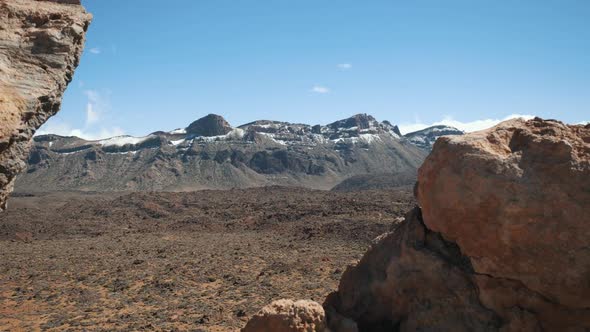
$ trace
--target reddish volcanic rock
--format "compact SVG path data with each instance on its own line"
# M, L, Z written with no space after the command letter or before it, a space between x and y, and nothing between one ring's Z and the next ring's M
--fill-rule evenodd
M462 136L444 137L438 140L431 154L420 169L416 191L422 212L417 207L393 233L384 236L368 251L358 265L347 270L342 277L338 292L331 294L324 304L331 329L339 332L341 320L351 319L357 323L360 330L402 330L495 331L590 330L590 252L588 248L590 227L590 126L569 126L557 121L536 119L530 121L516 120L505 122L491 129Z
M405 221L394 231L379 237L357 265L346 270L341 279L338 292L331 294L324 304L327 311L330 328L335 331L341 331L340 324L342 316L356 321L360 331L391 331L397 329L403 331L430 330L453 331L495 331L501 325L499 317L479 303L476 286L469 276L472 270L469 260L461 254L456 245L446 242L437 234L430 231L423 225L419 207L407 214Z
M324 310L321 305L315 302L306 300L295 301L284 299L276 301L265 307L251 318L242 332L258 332L262 331L283 332L322 332L327 331Z
M470 260L477 275L476 281L482 290L481 299L489 307L497 307L501 296L503 302L500 307L512 306L543 313L536 316L544 327L565 323L556 308L560 307L571 316L585 313L590 306L590 253L588 246L590 229L590 129L582 126L569 126L557 121L536 119L530 121L516 120L505 122L491 129L463 136L441 138L436 144L433 151L419 171L418 199L423 210L424 222L429 229L441 233L445 239L455 242ZM525 301L512 292L499 296L498 292L506 292L505 287L527 293ZM543 311L545 307L553 309Z

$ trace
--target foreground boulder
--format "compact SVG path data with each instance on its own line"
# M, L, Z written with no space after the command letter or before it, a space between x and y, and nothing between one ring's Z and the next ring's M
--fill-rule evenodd
M510 322L523 315L545 329L590 326L590 249L590 212L590 126L569 126L557 121L545 121L538 118L530 121L516 120L503 123L490 130L471 134L467 136L443 139L436 143L434 150L419 172L418 199L422 208L426 226L459 246L463 254L469 257L475 272L472 276L484 305L500 314L504 321Z
M579 330L590 329L590 239L590 126L569 126L557 121L536 119L530 121L512 120L485 131L439 139L419 172L417 190L419 205L393 233L385 235L368 251L358 265L347 270L343 276L337 292L330 295L325 303L331 327L336 330L330 317L354 319L361 331L387 330L502 331Z
M7 197L12 190L16 175L25 168L31 140L34 133L47 119L59 111L62 96L78 64L83 48L86 32L92 18L80 4L79 0L55 0L45 1L23 0L0 0L0 165L0 211L4 209Z
M419 172L416 192L419 204L393 232L381 236L356 266L348 268L343 275L337 292L329 295L324 304L329 327L333 331L411 331L420 330L443 331L582 331L590 329L590 252L588 248L590 229L590 215L587 210L590 205L590 126L569 126L557 121L536 119L530 121L512 120L485 131L439 139Z
M473 271L468 258L464 257L457 246L444 240L441 235L430 231L424 226L419 207L407 214L405 220L395 231L381 236L355 267L349 267L343 275L337 292L330 295L324 304L329 315L330 327L335 331L340 331L339 325L343 316L356 322L360 331L408 331L425 330L448 331L494 331L501 325L499 317L480 303L475 285L469 276Z
M296 302L286 299L276 301L265 307L251 318L242 332L268 331L269 332L327 332L327 327L324 310L321 305L315 302L306 300L300 300Z

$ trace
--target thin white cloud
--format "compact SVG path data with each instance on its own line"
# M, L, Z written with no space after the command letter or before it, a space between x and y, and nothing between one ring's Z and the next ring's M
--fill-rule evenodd
M468 132L478 131L492 127L503 121L516 118L533 119L534 115L512 114L502 119L485 119L466 122L460 121L447 116L443 120L428 124L419 122L402 124L399 127L400 131L405 134L423 129L435 125L444 125L453 127Z
M352 64L348 63L341 63L337 65L338 68L342 70L348 70L352 68Z
M123 135L125 134L124 130L118 127L110 127L112 128L102 127L97 129L87 128L73 128L67 123L57 118L51 118L36 132L35 136L42 135L53 134L63 136L74 136L89 140L97 140L117 136Z
M97 103L101 100L101 94L96 90L85 90L84 93L87 97L89 101L96 104Z
M100 122L103 117L104 113L107 112L110 107L107 99L99 92L95 90L85 90L84 93L88 99L86 109L86 126L94 125Z
M330 89L324 86L319 85L314 85L310 91L319 94L326 94L330 92Z
M94 140L116 136L123 135L124 131L118 127L105 125L103 120L110 109L110 104L108 98L110 91L102 93L96 90L86 90L82 93L87 97L86 110L86 117L83 128L77 128L57 117L52 118L37 131L36 135L53 134L64 136L75 136L89 140Z
M101 49L97 47L93 47L95 48L90 48L89 51L90 53L95 54L99 54L101 53Z
M87 125L91 125L99 121L100 117L98 112L94 111L94 109L93 104L89 103L87 105L87 116L86 123Z

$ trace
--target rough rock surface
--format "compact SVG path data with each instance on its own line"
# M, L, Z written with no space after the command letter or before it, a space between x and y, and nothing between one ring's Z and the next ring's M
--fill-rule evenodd
M433 151L419 172L418 198L423 211L425 224L431 230L442 233L446 240L455 242L473 265L482 303L499 312L509 322L517 307L533 316L544 329L553 329L571 325L590 327L590 252L589 247L590 230L590 126L569 126L557 121L545 121L538 118L530 121L516 120L503 123L493 129L461 137L443 138L436 143Z
M222 117L218 115L212 114L208 115L191 123L186 129L186 133L194 135L208 137L225 135L232 131L233 129L229 123Z
M263 331L282 332L322 332L327 331L327 327L324 309L321 305L313 301L305 300L294 301L286 299L282 299L273 302L269 305L265 307L251 318L245 327L241 332L259 332Z
M335 331L341 330L338 324L344 319L354 320L361 330L413 330L485 331L589 330L590 326L590 283L590 253L587 240L590 234L590 215L587 211L590 201L590 126L569 126L557 121L537 119L528 121L512 120L485 131L439 139L419 172L416 191L421 209L417 207L395 231L380 238L357 265L344 272L338 291L329 296L325 303L330 327Z
M415 208L406 217L405 221L394 231L381 236L355 267L350 267L344 272L337 292L330 295L325 303L331 329L341 331L340 322L343 316L357 322L360 331L390 331L398 329L402 331L430 330L449 331L494 331L501 325L497 315L479 303L476 289L469 277L472 269L468 259L462 256L457 246L444 240L439 234L429 231L423 224L419 208Z
M5 209L6 199L12 189L15 176L26 167L25 161L29 151L31 139L36 129L59 110L63 93L71 79L82 53L86 31L92 18L77 1L54 0L50 1L15 0L0 0L0 124L0 201L0 210Z

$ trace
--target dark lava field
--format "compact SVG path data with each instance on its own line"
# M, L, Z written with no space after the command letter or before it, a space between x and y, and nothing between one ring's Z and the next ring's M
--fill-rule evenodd
M120 194L56 192L30 195L18 194L11 198L8 210L0 216L0 325L7 331L59 330L78 331L119 331L142 330L191 331L235 331L242 327L250 316L273 300L281 298L313 299L321 302L327 294L336 289L342 272L361 257L375 237L392 229L415 202L410 191L366 191L343 193L281 187L267 187L254 189L179 193L164 192Z

